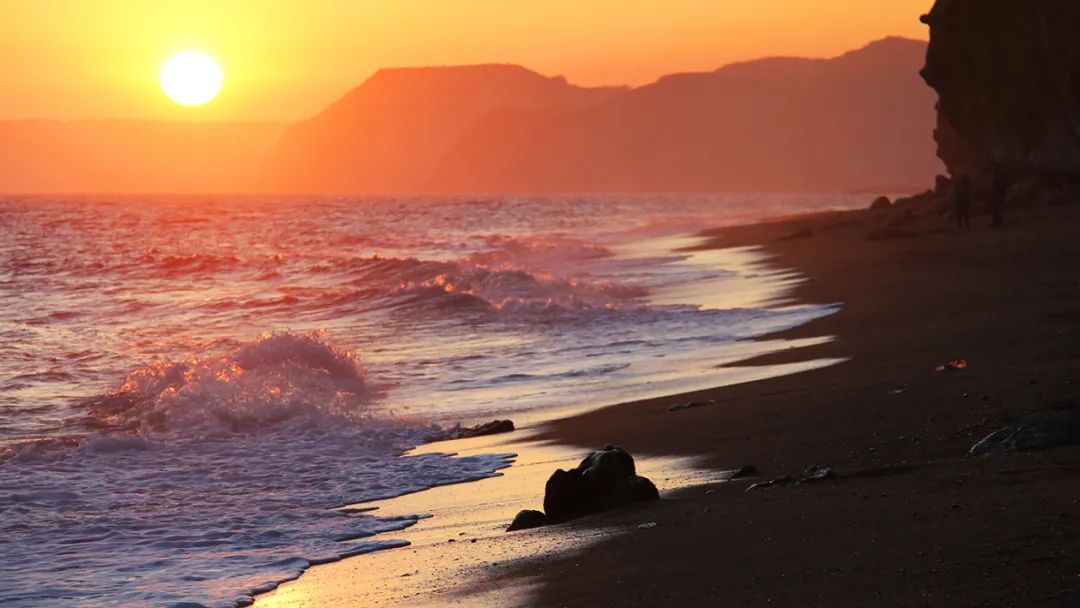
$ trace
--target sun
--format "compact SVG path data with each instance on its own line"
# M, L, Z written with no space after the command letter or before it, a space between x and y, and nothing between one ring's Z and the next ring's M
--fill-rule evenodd
M161 87L167 97L181 105L188 106L200 106L214 99L221 89L224 78L223 72L215 60L206 54L194 51L186 51L177 53L168 59L161 69L159 78Z

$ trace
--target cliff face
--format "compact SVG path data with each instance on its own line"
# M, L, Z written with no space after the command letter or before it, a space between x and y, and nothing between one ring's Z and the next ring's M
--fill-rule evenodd
M931 36L922 78L939 93L937 141L939 154L953 175L971 175L984 183L996 162L1013 180L1080 179L1080 2L1073 0L938 0L923 21L929 25Z

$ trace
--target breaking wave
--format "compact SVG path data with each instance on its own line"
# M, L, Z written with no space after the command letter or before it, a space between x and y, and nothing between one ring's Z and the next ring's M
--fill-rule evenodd
M509 464L511 455L462 457L440 454L401 457L401 452L431 436L435 427L368 415L364 410L371 394L356 355L331 345L323 333L273 333L221 355L151 365L128 374L119 391L85 402L86 434L15 446L0 463L0 537L5 538L7 558L0 563L0 604L48 607L99 604L106 597L110 606L166 605L193 602L207 606L246 606L255 594L297 576L309 565L408 543L376 536L408 527L424 516L385 517L338 507L489 476Z
M861 197L578 197L380 198L152 197L113 199L44 196L0 199L0 370L0 532L6 559L0 561L0 606L159 606L191 601L214 607L240 604L312 563L399 544L384 534L417 521L341 510L334 507L494 474L509 462L507 456L398 456L434 431L430 425L529 416L546 408L594 405L715 385L727 379L724 363L769 347L742 341L830 313L828 307L790 307L777 300L792 277L772 276L751 251L704 259L686 250L686 233L737 220L865 204ZM360 348L361 358L337 345Z
M324 334L317 332L302 334L284 332L268 334L225 355L154 364L129 374L118 392L85 403L89 425L143 432L203 432L210 431L247 432L289 424L293 429L312 428L333 428L340 423L356 423L370 394L357 357L328 343Z

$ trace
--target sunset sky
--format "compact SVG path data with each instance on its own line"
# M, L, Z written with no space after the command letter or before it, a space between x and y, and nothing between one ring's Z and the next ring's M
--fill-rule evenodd
M644 84L667 72L710 70L729 62L769 55L832 56L887 35L927 38L918 18L930 6L930 0L575 0L305 0L47 0L3 0L0 41L0 118L179 118L225 120L293 120L308 117L382 67L484 63L518 63L547 75L563 75L577 84ZM226 76L220 97L204 106L186 109L165 98L158 85L158 73L166 59L181 50L199 50L216 58Z

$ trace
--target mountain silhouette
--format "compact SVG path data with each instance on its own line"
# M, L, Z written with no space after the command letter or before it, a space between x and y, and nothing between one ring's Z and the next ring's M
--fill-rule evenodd
M623 91L617 88L584 88L571 85L562 77L549 78L515 65L478 65L454 67L383 69L310 120L296 124L286 131L272 159L269 174L270 190L291 192L384 193L414 192L420 190L438 166L446 150L492 112L501 108L534 109L578 109L597 105Z
M833 59L772 58L729 65L713 72L665 76L655 83L623 93L596 106L580 110L505 108L489 113L446 150L441 163L422 189L433 192L671 192L748 191L835 192L877 188L902 189L928 183L942 168L934 153L934 93L921 84L918 74L927 46L922 42L891 37Z
M517 66L497 64L381 70L310 119L294 123L209 123L129 120L83 121L0 121L0 192L418 194L422 193L745 192L842 192L874 189L900 191L931 182L942 167L934 152L935 94L919 78L927 43L890 37L832 59L772 58L732 64L712 72L669 75L642 87L582 87Z

